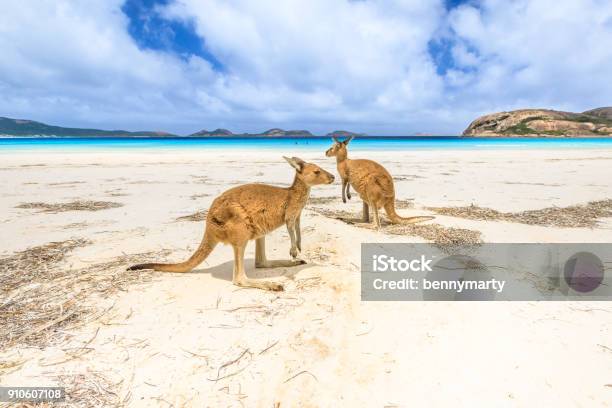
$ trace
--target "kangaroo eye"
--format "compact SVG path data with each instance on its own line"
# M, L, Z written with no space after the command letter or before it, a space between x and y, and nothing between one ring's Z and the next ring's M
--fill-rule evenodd
M313 172L317 175L321 174L320 173L320 172L321 171L317 170Z

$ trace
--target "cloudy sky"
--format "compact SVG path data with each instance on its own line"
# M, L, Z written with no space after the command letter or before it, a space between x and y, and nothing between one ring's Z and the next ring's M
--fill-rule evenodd
M225 126L233 131L262 131L272 127L310 130L320 135L335 129L346 129L374 134L401 135L418 133L459 134L478 114L533 106L575 111L612 105L612 1L608 0L257 0L2 0L0 14L0 116L32 119L65 126L165 130L182 134Z

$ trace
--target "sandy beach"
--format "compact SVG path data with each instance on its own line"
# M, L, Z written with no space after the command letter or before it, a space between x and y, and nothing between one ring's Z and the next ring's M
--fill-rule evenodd
M249 407L426 406L609 406L612 396L612 306L605 302L360 302L360 243L365 242L426 242L436 239L473 239L485 242L611 242L612 216L605 216L605 201L612 199L612 150L520 150L359 152L352 156L378 160L394 177L400 215L435 215L421 229L401 230L385 224L380 231L348 219L361 215L360 198L342 204L338 177L334 184L314 187L302 217L303 267L254 269L254 243L246 249L246 269L250 278L271 277L286 285L283 293L232 286L232 248L221 245L192 273L126 272L125 268L136 261L182 261L194 251L203 235L205 211L217 195L233 186L253 181L288 187L295 173L280 156L295 154L337 175L335 162L320 152L233 151L224 153L189 150L150 152L17 152L0 154L0 223L3 244L0 253L5 274L36 273L34 281L9 288L5 280L0 306L26 317L44 313L46 317L27 326L17 321L11 330L0 329L0 384L65 385L72 400L84 405ZM592 205L591 217L580 214L559 224L554 212L539 223L525 223L521 213L557 207L561 216L568 207ZM288 259L290 245L286 230L282 227L266 238L269 259ZM442 209L473 206L506 214L486 220L449 214Z

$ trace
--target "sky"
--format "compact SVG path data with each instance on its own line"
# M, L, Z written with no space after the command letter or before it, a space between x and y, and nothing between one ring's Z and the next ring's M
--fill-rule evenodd
M133 130L162 130L185 135L204 129L226 128L236 132L259 132L270 128L307 129L318 135L342 128L373 135L460 134L473 119L485 113L530 107L580 111L612 104L612 0L112 0L3 0L0 25L0 116L37 120L54 125Z

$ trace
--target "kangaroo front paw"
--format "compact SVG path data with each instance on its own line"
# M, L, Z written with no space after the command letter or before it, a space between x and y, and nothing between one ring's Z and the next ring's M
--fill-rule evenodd
M347 198L350 200L352 196L351 195L348 191L347 193Z
M347 201L345 197L342 197L343 204L344 203L348 202Z
M292 247L290 250L290 256L295 259L296 258L298 254L298 250L297 247Z

